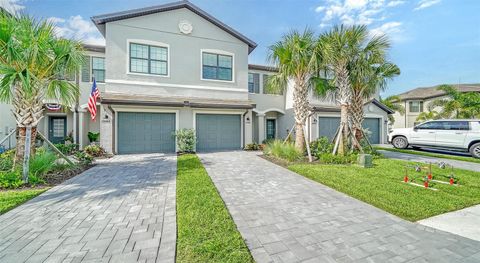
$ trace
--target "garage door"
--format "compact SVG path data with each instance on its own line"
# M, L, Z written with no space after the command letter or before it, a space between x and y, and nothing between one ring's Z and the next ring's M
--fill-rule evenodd
M319 117L319 136L325 136L332 140L340 124L340 117ZM380 141L380 119L376 118L365 118L363 124L364 129L368 129L370 134L369 139L370 143L374 144L378 144Z
M147 153L170 152L175 152L175 140L173 134L175 130L175 113L138 113L122 112L118 114L118 153L122 154L135 153Z
M240 115L212 114L196 114L197 151L210 151L233 150L241 149L241 121Z

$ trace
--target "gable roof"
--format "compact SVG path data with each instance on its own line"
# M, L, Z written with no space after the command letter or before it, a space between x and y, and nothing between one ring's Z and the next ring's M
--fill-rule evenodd
M446 94L443 90L438 90L439 85L431 87L422 87L414 89L398 95L401 101L407 100L422 99L428 99L442 96ZM458 84L456 85L450 85L460 92L480 92L480 84Z
M340 112L341 110L339 106L337 105L332 106L330 105L322 106L324 105L320 105L318 106L313 106L312 109L313 111L320 112ZM365 106L371 103L375 105L388 114L392 114L395 112L375 98L372 99L364 103L364 107Z
M118 12L94 16L91 19L103 35L105 34L105 23L126 19L147 15L168 11L184 8L186 8L215 25L245 43L249 46L249 53L255 49L257 45L256 43L232 28L220 21L214 17L188 1L184 0L182 1L174 2L160 5L136 9L129 10Z

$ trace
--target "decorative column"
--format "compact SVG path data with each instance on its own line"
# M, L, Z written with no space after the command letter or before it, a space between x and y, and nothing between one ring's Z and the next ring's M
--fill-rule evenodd
M265 139L265 132L266 134L265 125L265 114L257 114L258 120L258 126L259 142L257 143L261 144Z

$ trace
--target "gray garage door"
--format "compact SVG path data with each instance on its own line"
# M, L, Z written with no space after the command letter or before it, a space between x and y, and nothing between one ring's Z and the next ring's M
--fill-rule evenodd
M175 152L175 140L173 136L175 129L175 113L138 113L122 112L118 114L118 153L122 154L133 153L146 153L169 152Z
M210 151L233 150L241 149L241 123L240 115L210 114L197 114L196 117L197 151Z
M332 140L339 126L340 122L340 117L319 117L319 136L325 136ZM378 118L366 118L363 123L363 127L368 129L370 133L369 139L370 143L374 144L378 144L380 141L380 125L379 127L380 122Z

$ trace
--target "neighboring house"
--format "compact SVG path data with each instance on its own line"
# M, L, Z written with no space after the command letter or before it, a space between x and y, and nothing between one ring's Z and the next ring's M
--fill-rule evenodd
M440 86L435 86L431 87L423 87L414 89L404 93L397 95L400 97L400 101L398 103L405 107L405 113L406 114L402 115L396 111L394 115L395 120L393 128L409 128L414 126L419 123L416 119L420 114L422 112L429 112L429 104L436 99L440 99L445 97L445 92L437 89ZM480 84L460 84L456 85L450 85L455 88L461 92L480 92ZM433 109L438 112L442 109Z
M78 107L61 112L47 112L40 129L54 141L59 141L71 132L76 141L82 147L88 144L87 133L100 131L100 143L108 152L115 153L172 152L176 150L175 138L171 135L177 130L183 128L194 128L197 134L197 151L212 151L242 149L245 144L256 142L261 143L266 139L285 138L294 123L291 87L281 94L269 94L263 86L268 77L276 73L276 68L248 64L248 55L257 47L254 42L187 1L173 3L91 17L93 21L106 40L106 47L86 46L90 58L75 80L81 86L81 97ZM323 135L331 137L338 127L340 113L339 107L334 103L312 97L312 113L307 122L307 136L311 141ZM365 125L372 132L371 139L373 143L387 142L387 115L392 112L374 98L365 105L366 118ZM101 94L96 121L91 121L86 108L94 74ZM0 123L0 127L15 128L15 122ZM2 107L2 122L5 114Z

